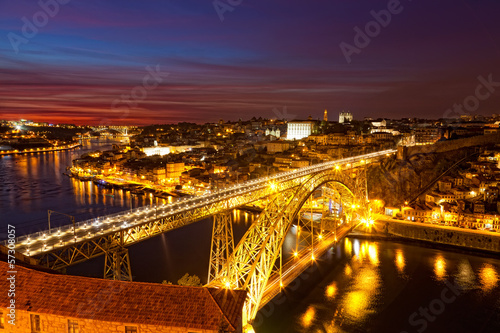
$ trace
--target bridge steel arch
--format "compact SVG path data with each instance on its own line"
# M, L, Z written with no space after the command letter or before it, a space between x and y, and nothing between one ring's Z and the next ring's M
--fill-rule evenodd
M363 176L359 175L353 178L353 170L339 170L334 168L310 175L297 187L286 189L279 188L257 220L249 229L240 241L225 266L214 280L210 282L209 286L219 287L231 289L244 289L249 292L243 310L243 324L251 323L256 316L268 281L283 244L284 239L299 211L307 199L317 188L326 183L334 183L339 190L350 194L353 202L363 209L367 203Z

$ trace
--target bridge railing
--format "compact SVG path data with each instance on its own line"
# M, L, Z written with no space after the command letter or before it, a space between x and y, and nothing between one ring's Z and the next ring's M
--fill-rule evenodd
M138 207L133 209L110 214L105 216L89 219L75 223L75 229L79 229L85 226L92 228L99 228L94 223L105 223L106 219L121 217L132 225L136 224L144 223L140 221L134 223L131 219L131 214L150 209L156 209L159 207L172 207L184 205L192 201L198 200L201 197L208 199L214 199L222 195L221 201L227 193L237 188L248 186L254 187L260 185L266 184L273 181L277 181L312 171L321 171L339 165L358 162L362 160L377 157L388 154L393 154L397 150L386 150L377 152L345 158L338 160L330 161L313 165L290 171L286 171L275 174L271 176L262 177L258 179L250 180L240 183L234 184L228 187L207 193L201 196L194 197L185 197L168 204L156 205L152 207ZM67 225L59 226L51 229L37 232L17 237L16 238L16 243L22 243L31 239L36 239L45 236L49 238L60 231L62 232L73 232L73 223ZM8 245L7 239L1 243ZM94 230L99 232L99 229Z

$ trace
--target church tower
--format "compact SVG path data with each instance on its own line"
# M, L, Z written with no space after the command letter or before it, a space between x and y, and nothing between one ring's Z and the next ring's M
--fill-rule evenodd
M326 122L328 122L327 110L325 108L324 114L324 118L322 119Z

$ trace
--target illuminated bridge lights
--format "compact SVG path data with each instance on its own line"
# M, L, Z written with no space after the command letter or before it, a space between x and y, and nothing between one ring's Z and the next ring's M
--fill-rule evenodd
M386 153L393 154L395 150L375 153L357 157L351 157L335 161L327 162L287 172L282 172L271 176L240 183L230 188L214 191L210 194L206 193L201 197L179 199L174 203L157 205L167 214L161 215L154 207L136 208L122 213L101 217L97 221L91 220L79 223L76 228L66 227L52 234L46 233L44 239L38 234L29 236L25 239L20 239L17 243L16 250L25 253L29 244L35 243L36 247L29 250L31 254L36 253L38 259L52 269L60 269L103 254L102 243L105 239L107 233L113 233L113 237L120 237L119 229L139 226L142 228L131 228L129 232L123 234L126 244L130 245L155 235L165 232L237 207L261 200L266 201L277 192L281 193L301 185L305 180L305 176L311 176L319 172L333 172L337 166L342 169L351 165L356 167L361 160L371 162L373 157L385 157ZM49 245L57 244L60 239L50 241L50 236L63 235L69 233L64 240L74 239L74 245L49 249L45 246L46 251L41 254L42 241L48 240ZM88 226L96 233L87 234ZM342 177L344 172L338 172L336 177ZM292 205L299 205L299 201L295 200ZM258 218L262 219L267 214L263 213ZM124 219L128 220L122 225ZM101 236L98 227L103 234ZM84 253L80 251L89 251Z

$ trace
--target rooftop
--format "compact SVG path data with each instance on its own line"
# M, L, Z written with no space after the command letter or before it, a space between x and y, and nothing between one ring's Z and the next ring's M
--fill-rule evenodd
M246 296L246 291L237 290L233 291L212 288L176 286L152 283L129 282L117 281L49 273L23 267L17 265L16 290L16 309L25 311L56 315L67 317L113 322L119 322L170 327L186 327L196 329L218 330L223 325L228 332L236 330ZM0 260L0 289L8 290L7 279L8 264ZM8 299L4 296L0 301L0 307L8 307ZM88 306L97 302L100 306Z

